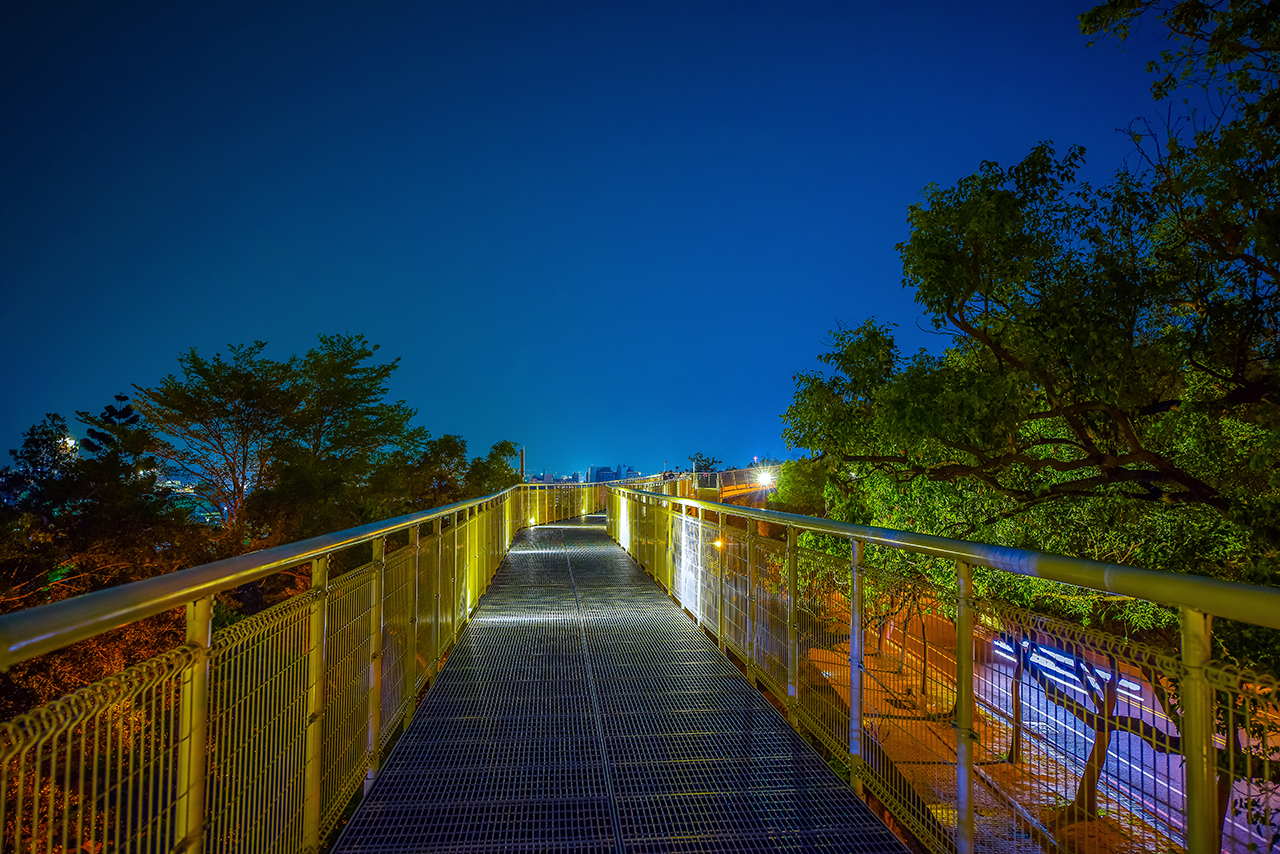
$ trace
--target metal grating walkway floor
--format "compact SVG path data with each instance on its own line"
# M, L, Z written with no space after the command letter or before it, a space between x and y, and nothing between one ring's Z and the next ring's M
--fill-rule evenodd
M905 849L698 628L605 533L602 517L587 517L586 523L541 527L523 531L372 789L344 830L334 852L472 852L503 851L625 852L815 851L903 853Z

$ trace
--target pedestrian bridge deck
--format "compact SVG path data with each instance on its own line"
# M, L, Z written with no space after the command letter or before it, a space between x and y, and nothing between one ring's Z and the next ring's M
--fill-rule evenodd
M551 850L579 852L782 851L905 852L901 844L702 632L606 534L602 516L522 531L421 706L333 850L337 852L458 852Z

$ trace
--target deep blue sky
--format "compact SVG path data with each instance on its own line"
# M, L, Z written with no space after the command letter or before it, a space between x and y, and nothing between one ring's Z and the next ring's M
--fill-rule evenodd
M906 237L906 210L929 181L948 186L989 159L1012 164L1040 140L1087 145L1091 173L1103 180L1132 149L1116 128L1157 112L1143 67L1164 39L1154 25L1123 50L1110 41L1088 48L1075 23L1086 2L634 2L58 3L10 0L0 7L0 450L19 445L21 432L48 412L97 411L116 392L158 381L192 345L208 356L229 344L265 340L277 358L305 351L320 332L361 332L402 363L392 386L433 434L462 433L476 455L501 437L527 444L529 469L565 472L623 461L646 471L700 450L736 464L784 452L778 436L796 370L813 367L829 328L873 316L900 323L904 350L937 344L922 332L893 246Z

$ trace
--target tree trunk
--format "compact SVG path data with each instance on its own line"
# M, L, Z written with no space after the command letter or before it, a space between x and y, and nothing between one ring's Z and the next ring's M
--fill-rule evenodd
M1021 686L1023 670L1021 656L1015 652L1016 663L1012 678L1011 695L1013 727L1010 745L1006 758L1007 763L1016 765L1021 762L1022 742L1022 729L1023 713L1021 693Z
M928 694L928 681L929 651L925 618L922 607L917 606L917 609L921 627L921 642L922 646L921 659L922 666L920 684L921 709L925 711Z
M1110 660L1111 675L1099 696L1094 693L1096 713L1095 720L1100 721L1100 727L1095 730L1093 744L1084 770L1081 776L1073 802L1064 813L1061 825L1064 826L1073 822L1098 817L1097 794L1100 777L1109 749L1118 698L1119 668L1116 661Z

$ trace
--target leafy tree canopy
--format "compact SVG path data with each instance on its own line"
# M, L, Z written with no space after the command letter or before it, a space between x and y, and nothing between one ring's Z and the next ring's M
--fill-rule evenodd
M706 472L717 471L716 467L722 464L723 461L713 456L709 456L705 455L700 452L694 452L696 453L688 457L693 467L693 472Z
M1113 1L1082 15L1083 31L1125 37L1138 17L1153 14L1169 28L1172 47L1151 65L1158 100L1186 94L1187 114L1157 134L1144 125L1133 133L1146 160L1097 187L1077 179L1084 150L1042 144L1013 167L989 162L951 188L931 185L909 210L910 237L898 246L907 286L948 345L939 353L901 354L890 325L874 321L834 331L820 371L799 372L783 435L789 446L810 451L827 464L831 515L1175 569L1275 583L1274 561L1280 542L1280 394L1275 201L1280 195L1276 44L1280 43L1280 12L1273 4ZM1207 107L1193 107L1190 98L1199 90Z

